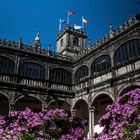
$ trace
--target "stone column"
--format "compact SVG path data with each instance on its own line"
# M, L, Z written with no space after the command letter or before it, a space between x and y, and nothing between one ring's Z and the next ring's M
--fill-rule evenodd
M13 103L9 103L9 112L8 116L10 117L10 113L12 110L13 112L15 108L15 104Z
M89 132L90 140L94 140L94 137L93 139L94 135L94 115L95 107L93 106L91 107L89 107Z
M42 109L46 108L47 105L46 101L43 100L41 104L42 105Z
M74 118L76 115L76 111L78 110L74 109L71 109L71 114Z
M42 109L46 108L44 109L46 109L48 104L50 101L51 100L49 96L47 94L46 96L42 96L41 100L42 102L41 101ZM47 93L48 93L48 92L47 91Z

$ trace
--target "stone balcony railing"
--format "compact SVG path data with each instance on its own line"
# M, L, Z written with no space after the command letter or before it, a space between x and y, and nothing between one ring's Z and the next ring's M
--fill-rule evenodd
M8 74L6 74L0 73L0 82L7 83L14 85L21 85L33 87L41 87L39 88L48 87L44 85L46 85L45 82L43 82L39 80L34 80L30 79L22 78L19 76L18 75L18 79L16 75Z
M73 85L73 90L74 92L87 88L89 86L88 82L89 80L81 82L80 83L74 86Z
M14 75L8 74L4 74L0 73L0 82L5 84L6 87L6 83L9 84L19 86L23 86L25 87L36 88L50 90L62 91L63 93L63 91L66 92L72 92L72 87L67 85L59 84L53 83L48 81L36 80L22 77Z
M63 91L67 91L72 92L72 87L70 86L59 84L52 84L54 83L50 84L50 89L59 90Z
M1 82L12 83L16 81L16 77L12 75L0 74L0 80Z
M21 78L19 84L28 86L39 87L41 88L46 87L45 82L40 81L36 80L32 80L23 78L22 80Z
M116 69L115 71L116 77L118 77L127 73L140 69L140 61L139 60L135 62L136 63L126 65L122 67Z

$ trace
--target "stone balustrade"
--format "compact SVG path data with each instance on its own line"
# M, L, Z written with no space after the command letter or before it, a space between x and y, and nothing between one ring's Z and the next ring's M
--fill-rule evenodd
M15 82L15 77L13 76L8 75L0 74L0 81L7 82L13 82L11 83Z
M56 84L51 84L50 87L50 89L54 89L66 91L71 91L71 87L66 85Z
M20 84L22 84L30 86L34 86L37 87L35 86L39 87L43 87L43 82L35 80L23 79L21 79L20 82Z

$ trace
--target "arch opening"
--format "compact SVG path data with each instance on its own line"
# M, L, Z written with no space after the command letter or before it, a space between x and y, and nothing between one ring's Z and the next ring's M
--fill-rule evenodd
M30 62L28 62L20 64L19 69L19 75L23 77L35 79L38 79L45 80L45 68L39 64Z
M13 61L10 59L6 57L2 56L0 56L0 73L9 74L14 74L15 65L14 61Z
M70 113L70 106L67 102L60 100L56 100L52 101L48 106L47 109L51 110L58 109L63 109L67 112Z
M85 100L81 99L77 101L74 107L74 108L76 112L75 116L76 115L78 117L82 118L82 117L87 119L88 120L89 120L89 116L88 105ZM89 125L87 125L84 130L85 135L87 135L87 134L89 130Z
M140 86L136 85L132 85L134 86L129 86L122 90L120 94L118 95L121 96L126 93L137 88L140 88Z
M18 100L15 104L15 110L19 110L17 111L21 110L25 110L27 107L31 109L35 112L41 111L42 107L41 102L37 99L33 97L27 96L25 97L24 97Z
M74 107L74 108L76 111L76 116L80 117L84 117L88 118L88 114L89 116L88 111L88 105L85 100L81 99L77 101Z
M0 115L7 116L8 116L9 110L9 104L8 100L4 95L0 93Z
M99 57L92 63L91 68L91 75L94 76L95 76L110 69L111 67L111 59L109 55L103 55Z
M94 100L92 104L92 106L96 107L95 108L94 115L94 125L98 125L100 123L98 122L100 118L101 117L106 113L106 107L111 104L113 103L113 101L109 96L105 94L100 94L102 95L98 95Z
M114 64L117 65L125 63L136 58L139 58L140 56L140 39L135 39L128 41L123 44L115 51L114 58Z
M51 69L49 77L49 80L52 82L64 84L68 84L71 85L72 83L72 76L71 72L68 71L68 70L61 68L55 68Z
M89 71L87 66L82 66L79 68L78 69L75 73L75 78L74 76L75 80L75 83L78 83L87 78L89 74Z

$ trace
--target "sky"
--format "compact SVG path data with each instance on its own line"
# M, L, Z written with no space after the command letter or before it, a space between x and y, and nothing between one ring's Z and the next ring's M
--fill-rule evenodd
M140 11L140 0L0 0L0 39L5 39L13 41L18 41L21 36L24 44L32 45L34 41L37 32L39 32L42 46L43 49L47 49L49 43L51 46L51 50L54 51L56 50L56 37L58 33L59 27L59 18L66 20L68 11L73 11L77 13L70 16L70 24L72 25L76 24L81 26L81 17L83 16L87 19L88 23L85 29L88 39L91 39L93 44L94 43L101 38L106 35L109 31L109 24L112 24L114 29L129 19L129 17L134 16Z

